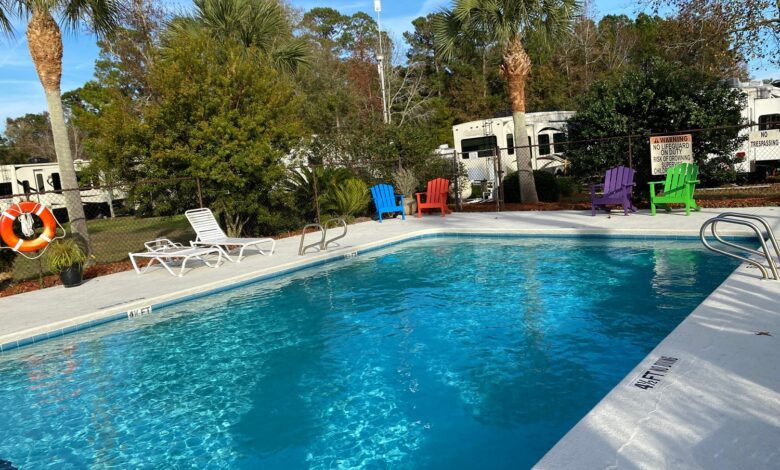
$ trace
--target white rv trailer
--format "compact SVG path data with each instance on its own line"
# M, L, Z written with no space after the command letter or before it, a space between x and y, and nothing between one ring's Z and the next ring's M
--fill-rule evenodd
M749 137L741 146L736 155L740 161L737 165L737 171L744 172L752 172L759 171L765 173L777 170L780 166L780 145L777 137L780 132L780 88L769 84L765 84L759 81L741 82L734 80L732 86L747 95L747 102L742 111L742 117L747 123L755 125L741 132ZM760 146L755 143L756 139L761 139L761 132L771 138L764 138Z
M43 204L55 211L65 209L65 195L56 192L62 189L58 163L33 163L24 164L0 165L0 210L22 200L32 200ZM109 201L114 201L124 198L125 194L120 191L109 192L105 189L82 189L81 195L88 217L103 216L109 215ZM78 171L86 167L90 162L82 160L75 160L74 165Z
M504 175L517 170L515 151L513 118L510 116L469 122L453 126L454 143L459 163L465 168L471 183L481 183L483 187L483 197L489 198L500 183L497 173L496 149L499 149L501 170ZM562 155L561 143L566 141L566 121L576 113L570 111L549 111L526 113L526 126L528 134L528 145L531 145L532 165L533 170L547 170L557 174L563 173L566 162Z

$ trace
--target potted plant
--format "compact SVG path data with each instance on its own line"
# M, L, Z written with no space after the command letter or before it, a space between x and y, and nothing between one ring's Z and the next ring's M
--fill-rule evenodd
M405 214L410 215L416 213L416 205L415 192L417 189L419 183L413 172L411 170L400 168L394 174L394 181L396 189L402 194L404 195L405 209Z
M55 240L48 248L45 258L46 266L50 271L59 273L61 281L65 287L72 287L80 285L83 281L82 272L83 265L87 261L88 257L75 241L71 239Z

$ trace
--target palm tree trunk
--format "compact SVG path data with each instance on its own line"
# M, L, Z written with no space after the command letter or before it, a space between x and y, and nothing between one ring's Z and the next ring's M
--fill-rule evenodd
M514 38L506 47L502 60L501 71L507 83L513 117L514 131L514 141L517 148L516 155L521 196L521 203L537 203L538 199L533 175L532 160L525 120L525 84L531 68L531 62L519 38Z
M63 189L63 194L68 215L73 232L82 238L86 248L89 250L89 238L83 206L77 180L62 103L60 86L62 69L62 38L60 29L48 11L34 8L27 30L28 47L37 72L44 89L49 112L54 143Z

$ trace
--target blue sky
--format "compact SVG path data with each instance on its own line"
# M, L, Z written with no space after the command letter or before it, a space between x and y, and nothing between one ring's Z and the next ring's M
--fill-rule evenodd
M6 117L16 117L29 112L40 112L46 108L42 90L30 58L24 34L24 24L18 24L13 38L0 37L0 129L4 129ZM92 77L94 64L98 52L94 38L86 34L65 34L64 41L64 67L62 85L63 92L78 87ZM399 40L403 32L411 29L411 21L417 17L437 10L448 5L450 0L382 0L382 27ZM329 6L348 14L363 10L374 16L373 0L332 0L325 2L310 0L289 0L293 6L305 10L318 6ZM596 18L608 14L626 14L633 17L637 12L636 2L632 0L594 0L589 8ZM765 67L761 64L752 64L751 73L754 78L779 77L780 71L776 68ZM172 8L188 8L189 0L167 0Z

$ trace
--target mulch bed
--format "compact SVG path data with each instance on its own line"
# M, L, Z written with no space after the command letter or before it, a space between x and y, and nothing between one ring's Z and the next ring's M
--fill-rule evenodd
M44 288L52 287L61 284L59 275L47 275L42 278L42 281L35 279L23 281L5 286L0 286L0 297L4 297L32 291L41 289L41 281ZM120 261L118 262L96 264L84 269L84 279L91 279L100 276L126 271L133 269L130 261Z

